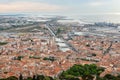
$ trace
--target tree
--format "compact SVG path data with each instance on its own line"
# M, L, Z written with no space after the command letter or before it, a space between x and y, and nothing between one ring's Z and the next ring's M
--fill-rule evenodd
M0 46L5 45L9 42L0 42Z
M55 57L50 57L52 56L48 57L44 57L43 60L47 60L52 61L52 62L56 60Z
M36 80L36 77L37 76L33 75L33 79L31 80Z
M58 28L56 34L60 34L61 30L62 29Z
M28 78L23 80L34 80L30 77L26 77Z
M18 78L14 76L11 76L6 79L7 80L18 80Z
M44 76L42 75L37 75L37 80L44 80Z
M104 70L103 68L98 67L94 64L89 64L91 65L86 64L84 65L74 65L69 69L67 71L63 71L61 75L60 76L61 79L73 78L80 77L83 79L81 80L93 80L93 78L95 78L101 74Z
M19 80L23 80L23 78L22 74L20 74L19 79Z
M35 80L55 80L51 77L42 75L37 75L37 79Z
M117 77L114 76L110 74L106 74L104 77L105 80L117 80Z
M120 73L117 77L117 80L120 80Z

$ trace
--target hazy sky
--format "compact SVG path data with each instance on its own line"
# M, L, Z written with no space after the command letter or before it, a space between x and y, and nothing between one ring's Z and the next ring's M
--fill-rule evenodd
M120 0L0 0L0 13L28 13L43 13L50 14L48 13L63 14L75 14L79 15L79 14L83 15L85 14L89 15L94 14L116 14L116 15L120 14Z

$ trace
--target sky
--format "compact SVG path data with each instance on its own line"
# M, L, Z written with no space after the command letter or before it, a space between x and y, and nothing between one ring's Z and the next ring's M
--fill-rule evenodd
M43 13L48 14L54 14L71 15L90 15L107 14L111 14L120 15L120 0L0 0L0 14L9 13L31 13L35 14L40 13L45 14Z

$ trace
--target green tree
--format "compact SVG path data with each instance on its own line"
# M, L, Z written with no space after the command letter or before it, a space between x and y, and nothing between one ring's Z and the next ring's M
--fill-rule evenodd
M116 77L118 79L116 80L120 80L120 75L119 75Z
M117 80L117 77L114 76L110 74L106 74L104 77L105 80Z
M6 79L7 80L18 80L18 78L14 76L11 76Z
M45 76L44 78L44 75L37 75L37 80L44 80Z
M56 34L60 34L61 30L62 29L58 28Z
M28 78L23 80L35 80L31 78L32 77L26 77Z
M89 64L91 65L86 64L84 65L75 65L71 67L71 68L66 71L63 71L61 75L60 76L61 79L65 79L69 77L69 78L73 78L80 77L83 79L81 80L94 80L92 79L100 75L104 70L103 68L98 67L94 64Z
M23 78L22 74L20 74L19 79L19 80L23 80Z

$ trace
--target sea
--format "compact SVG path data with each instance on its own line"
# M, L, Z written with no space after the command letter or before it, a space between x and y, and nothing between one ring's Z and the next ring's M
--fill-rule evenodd
M63 16L67 18L68 19L75 19L80 20L84 22L94 22L92 23L97 22L102 22L115 23L119 23L120 25L120 14L101 14L97 15L99 14L95 15L94 14L88 15L84 14L86 15L82 14L82 15L77 14L76 16L75 14L69 15L71 14L68 15L64 14L66 15L62 14L56 14L52 15L54 14L48 14L50 15L46 14L39 13L41 14L13 14L15 15L11 14L11 15L9 13L9 16L31 16L35 17L38 16L47 17L45 16L50 17L59 16ZM4 16L2 15L7 16L5 14L1 15L0 13L0 16Z
M85 22L94 22L92 23L97 22L105 22L112 23L116 23L120 24L120 15L71 15L73 16L68 16L68 18L74 19L78 19Z

